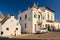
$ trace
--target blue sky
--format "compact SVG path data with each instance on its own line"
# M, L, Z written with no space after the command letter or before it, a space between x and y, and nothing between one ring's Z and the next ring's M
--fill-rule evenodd
M55 18L60 21L60 16L59 18L60 14L60 0L0 0L0 12L1 10L5 17L6 16L7 16L8 13L14 14L17 18L19 10L24 11L29 7L32 7L34 3L34 2L38 3L39 8L40 7L45 6L47 6L55 11Z

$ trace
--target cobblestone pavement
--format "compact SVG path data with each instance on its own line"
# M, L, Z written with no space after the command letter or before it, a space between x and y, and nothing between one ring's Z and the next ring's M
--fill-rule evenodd
M60 32L47 32L49 33L39 34L22 34L22 36L16 36L16 38L28 39L60 39Z
M56 40L60 40L60 32L47 32L49 33L39 34L23 34L20 36L12 36L9 38L21 39L44 39L49 40L47 39Z

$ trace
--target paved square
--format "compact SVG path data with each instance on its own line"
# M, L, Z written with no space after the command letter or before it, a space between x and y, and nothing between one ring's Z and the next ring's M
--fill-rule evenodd
M60 39L60 32L47 32L49 33L39 34L21 34L24 36L16 36L16 38L28 39Z

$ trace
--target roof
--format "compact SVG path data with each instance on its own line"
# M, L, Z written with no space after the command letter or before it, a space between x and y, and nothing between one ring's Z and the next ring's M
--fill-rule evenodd
M4 17L2 13L0 11L0 19L4 19Z
M45 8L53 12L55 12L55 11L46 6Z
M50 12L55 12L55 11L51 9L46 6L44 7L40 7L41 10L45 11L45 9L52 11Z
M7 20L12 17L9 15L5 17L1 22L1 24L4 24L6 20Z

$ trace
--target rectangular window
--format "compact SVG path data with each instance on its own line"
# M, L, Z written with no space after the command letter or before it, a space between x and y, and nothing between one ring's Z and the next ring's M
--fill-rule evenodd
M25 29L26 27L26 22L25 24Z
M48 27L47 23L46 25L45 23L46 29Z
M40 21L40 15L38 15L38 21Z
M44 21L44 16L43 19Z
M48 15L48 21L49 19L49 13Z
M27 19L27 15L25 15L25 19Z
M21 21L21 16L20 19Z
M51 21L52 19L52 14L51 16Z

